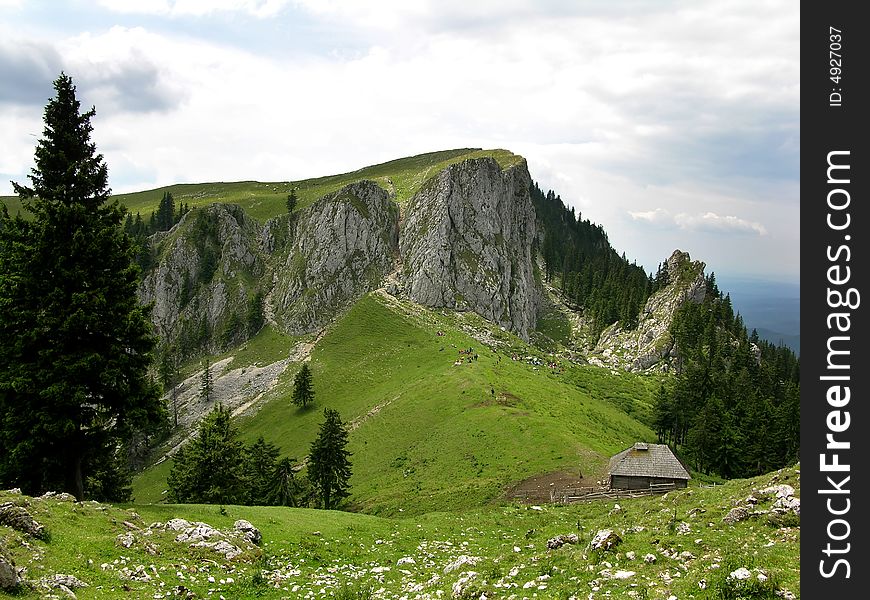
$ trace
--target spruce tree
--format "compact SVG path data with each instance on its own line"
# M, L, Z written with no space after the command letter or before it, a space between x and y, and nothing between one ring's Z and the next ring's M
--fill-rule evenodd
M334 508L340 500L349 495L349 479L351 475L351 464L349 460L350 453L345 449L348 442L348 432L336 410L325 408L324 413L325 420L321 425L317 439L312 444L309 454L308 477L321 501L323 508L328 510Z
M295 473L293 459L285 457L277 461L274 471L268 497L268 504L272 505L296 507L301 506L305 499L303 498L304 492L302 483L295 477Z
M286 205L288 213L292 213L295 209L298 203L298 199L295 186L291 191L287 198Z
M156 231L166 231L172 228L176 221L176 216L174 200L171 192L164 192L156 216L155 221Z
M218 404L208 416L200 423L197 436L178 450L173 458L173 465L167 479L170 501L182 503L205 503L220 504L241 503L245 501L244 446L238 439L238 431L232 424L229 410Z
M202 364L203 370L201 376L199 393L200 399L204 402L209 402L212 397L212 385L211 365L208 360L203 360Z
M51 489L68 491L81 500L86 493L85 482L105 468L97 463L113 453L132 431L150 426L166 418L157 388L147 374L155 341L146 310L137 301L138 270L134 262L134 246L122 226L125 210L109 197L107 166L91 140L93 109L82 113L71 78L63 74L53 83L56 94L45 107L43 136L37 144L29 186L12 183L32 221L10 217L5 209L0 217L0 443L0 485L19 486L32 495ZM116 469L105 477L121 476Z
M273 444L265 441L264 436L259 436L258 440L244 450L244 469L247 482L248 496L245 503L253 505L268 505L279 452L278 448Z
M294 380L294 388L292 398L292 402L301 408L305 408L314 401L314 395L311 378L311 370L306 362L297 373Z

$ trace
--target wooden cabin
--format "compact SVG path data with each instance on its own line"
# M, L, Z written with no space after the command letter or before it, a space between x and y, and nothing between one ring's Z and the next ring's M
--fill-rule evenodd
M690 478L688 471L667 445L638 442L630 448L619 453L611 458L608 469L610 489L642 490L671 487L678 488L685 488Z

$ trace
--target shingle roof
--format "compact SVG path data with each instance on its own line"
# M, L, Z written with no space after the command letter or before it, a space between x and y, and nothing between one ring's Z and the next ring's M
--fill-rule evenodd
M664 444L648 444L640 442L612 457L609 464L609 473L613 475L668 478L677 479L691 479L690 475L676 457L668 446Z

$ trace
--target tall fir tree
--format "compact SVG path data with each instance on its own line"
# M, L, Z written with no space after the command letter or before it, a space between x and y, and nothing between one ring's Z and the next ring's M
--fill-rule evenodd
M312 385L311 370L306 362L297 373L294 379L294 388L292 398L292 402L301 408L305 408L314 401L314 393Z
M349 495L349 480L351 473L350 453L346 449L348 441L348 432L337 411L333 409L324 408L324 421L321 425L317 439L312 443L309 454L308 477L325 510L333 509L341 500Z
M298 197L296 193L296 189L294 186L289 193L286 201L286 205L288 213L292 213L295 209L297 205L298 201Z
M131 240L121 227L125 210L109 197L107 166L91 140L93 109L82 113L71 78L62 73L54 83L56 94L45 107L43 136L37 145L29 186L12 183L32 221L10 217L4 207L0 220L0 449L0 485L18 485L31 494L61 488L83 499L89 478L100 489L123 490L116 482L101 486L99 481L126 477L115 468L106 469L107 457L116 457L124 439L134 430L151 426L165 419L165 409L147 372L155 342L146 309L139 304L136 294L138 274Z

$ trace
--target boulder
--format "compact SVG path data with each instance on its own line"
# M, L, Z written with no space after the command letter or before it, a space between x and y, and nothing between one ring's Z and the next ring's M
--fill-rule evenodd
M240 519L234 523L234 530L240 534L251 543L255 545L260 545L262 538L261 532L248 521Z
M597 532L590 543L590 547L594 550L610 550L616 547L622 540L615 532L609 529L604 529Z
M572 533L570 534L562 534L555 537L547 540L547 549L557 549L561 547L566 544L577 544L579 541L577 534Z
M731 509L725 517L723 517L723 522L727 524L733 524L745 520L750 516L748 511L742 507L736 507Z
M21 581L17 570L13 561L0 554L0 590L10 591L18 587Z
M48 533L44 526L37 522L24 507L14 505L10 502L0 504L0 525L4 525L38 539L47 539Z

